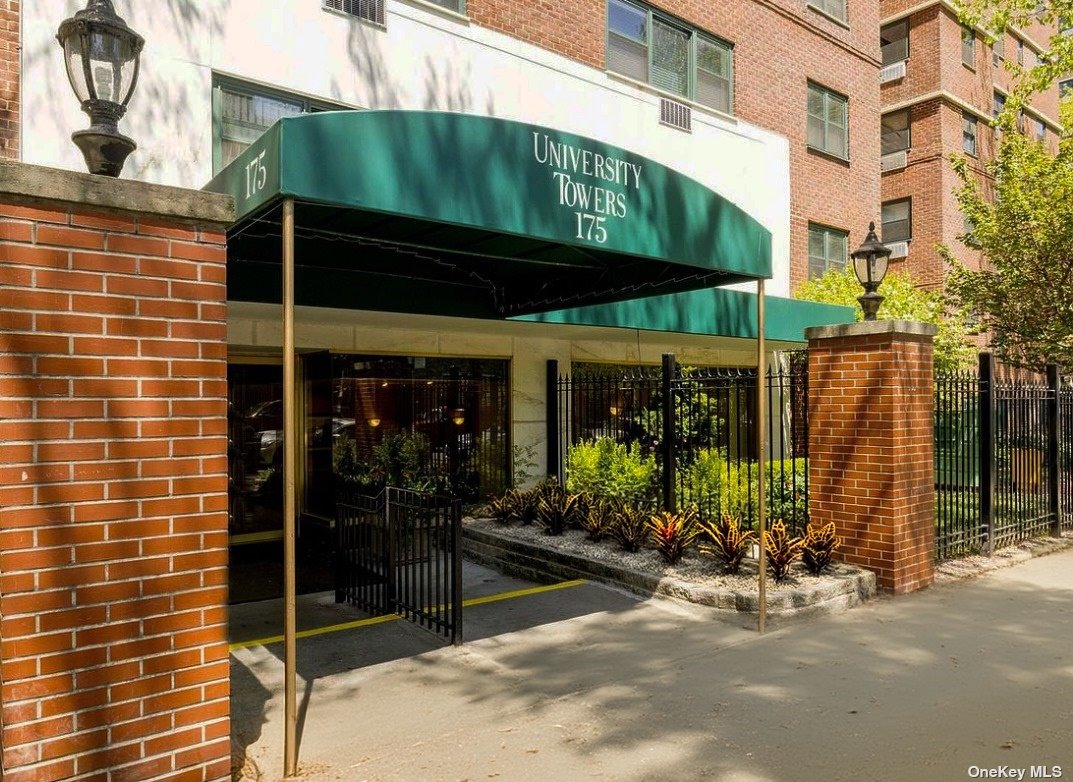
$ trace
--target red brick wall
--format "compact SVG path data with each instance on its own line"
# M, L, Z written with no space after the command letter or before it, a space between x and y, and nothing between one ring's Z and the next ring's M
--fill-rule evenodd
M20 87L20 0L0 0L0 158L19 159Z
M905 333L865 333L871 328L892 328L890 322L839 327L843 335L809 340L809 443L810 519L821 525L833 520L844 541L839 557L844 561L876 571L879 588L902 594L932 584L934 555L933 403L932 337Z
M864 0L848 0L849 30L807 7L805 3L780 0L731 0L722 4L696 0L660 0L652 5L701 29L730 41L734 45L735 114L744 120L786 136L790 142L791 215L791 284L796 286L807 275L807 224L813 221L849 231L851 247L863 241L869 220L879 220L879 196L878 5ZM467 13L473 21L601 69L605 68L606 2L602 0L581 0L565 3L534 3L521 0L467 0ZM849 97L850 160L848 164L809 151L806 146L807 83L810 79Z
M32 206L0 199L0 615L4 782L42 782L67 778L111 780L223 780L229 773L229 676L226 638L227 558L225 246L221 229L57 205Z

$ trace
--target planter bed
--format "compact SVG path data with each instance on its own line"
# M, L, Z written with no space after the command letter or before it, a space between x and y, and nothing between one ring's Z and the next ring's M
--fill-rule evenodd
M758 608L756 560L745 560L738 576L719 575L717 562L691 551L674 567L664 564L655 550L647 549L627 554L615 542L592 543L580 530L568 530L563 536L549 536L536 526L502 525L490 519L466 519L463 528L463 549L465 557L515 576L539 582L582 578L605 583L647 596L655 594L688 601L734 614L756 614ZM875 573L836 562L820 578L811 575L797 562L783 583L768 579L767 602L769 616L778 618L801 617L843 611L876 595Z

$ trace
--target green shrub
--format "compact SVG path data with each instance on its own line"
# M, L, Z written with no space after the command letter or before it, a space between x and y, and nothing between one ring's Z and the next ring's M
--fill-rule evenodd
M764 532L764 543L768 568L777 582L782 581L787 575L791 563L801 555L802 539L791 537L783 521L775 521L770 530Z
M726 453L719 449L705 449L698 452L694 461L690 464L683 484L682 502L696 505L702 513L718 513L726 471Z
M502 524L509 524L512 519L518 517L518 503L517 492L514 490L510 490L501 497L492 499L489 503L487 511L490 517Z
M598 497L634 501L646 499L653 493L656 470L655 456L643 456L639 444L635 443L628 446L617 442L607 436L591 441L583 441L572 446L568 451L566 469L568 490L573 493L585 493Z
M768 499L766 514L768 519L789 521L806 519L807 501L805 486L807 471L807 459L774 460L765 464L765 481ZM757 514L758 482L757 462L732 463L728 465L723 465L720 506L720 512L741 519L755 519Z
M684 554L686 548L698 534L697 519L697 510L691 507L680 513L663 512L651 515L648 522L651 538L654 542L658 551L665 562L672 565L678 562Z
M807 570L814 575L819 575L830 565L833 553L841 546L841 539L836 534L834 522L830 522L821 528L817 528L809 524L806 534L802 543L802 560Z
M699 546L701 552L718 560L722 565L723 572L727 574L738 574L742 562L755 540L755 535L751 530L742 528L737 519L725 514L719 522L700 522L700 532L710 541Z

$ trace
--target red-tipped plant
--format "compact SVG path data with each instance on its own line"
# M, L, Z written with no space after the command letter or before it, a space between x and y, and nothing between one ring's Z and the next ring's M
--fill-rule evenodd
M739 521L724 513L721 521L701 523L700 530L709 540L699 546L701 552L714 558L721 563L725 574L738 574L742 562L755 540L754 533L750 530L741 528Z
M680 560L686 548L698 534L696 522L697 516L695 509L691 508L678 514L665 511L661 513L650 516L648 523L651 538L664 561L669 564L675 564Z
M787 576L790 565L801 555L803 541L799 538L791 538L789 533L783 521L779 520L773 523L770 531L764 531L764 544L767 557L767 565L777 583L781 581Z
M820 575L831 563L833 553L841 546L842 540L836 533L834 522L830 522L821 528L816 528L809 524L802 545L801 553L803 562L808 572L814 575Z

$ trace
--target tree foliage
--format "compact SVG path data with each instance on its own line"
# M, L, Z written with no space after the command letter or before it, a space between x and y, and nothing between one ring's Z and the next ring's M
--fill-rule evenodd
M956 256L959 248L939 247L952 269L948 289L953 299L978 316L981 326L989 331L992 349L1006 362L1037 368L1050 361L1073 367L1073 142L1069 130L1073 125L1073 99L1067 96L1060 105L1060 121L1065 129L1059 141L1057 154L1017 130L1020 110L1037 93L1050 89L1058 78L1073 72L1073 37L1059 32L1073 27L1073 0L1048 0L1042 4L1029 0L966 0L957 6L963 23L982 25L993 37L1008 26L1029 29L1036 21L1056 31L1044 42L1047 47L1033 67L1028 60L1024 67L1008 57L1004 65L1013 75L1013 88L996 123L1001 131L995 158L985 164L985 176L981 177L962 155L951 159L962 184L955 194L972 230L958 239L966 246L983 254L979 270L969 267Z
M985 165L994 183L982 186L964 159L957 158L952 162L963 183L956 196L973 229L960 240L967 246L981 252L985 260L980 270L971 269L957 259L950 247L940 249L952 267L949 285L951 295L978 315L981 325L990 331L993 350L1006 362L1038 368L1051 361L1073 368L1073 139L1063 137L1056 156L1040 144L1014 131L1003 133L996 158Z
M935 368L940 371L948 371L967 366L973 358L973 349L968 338L969 331L964 313L961 309L949 307L941 292L917 288L907 273L890 271L877 291L885 298L876 316L880 319L901 319L933 324L938 330L934 344ZM830 269L821 277L804 281L793 294L799 299L854 307L858 321L864 317L856 299L864 293L851 267L842 270Z

